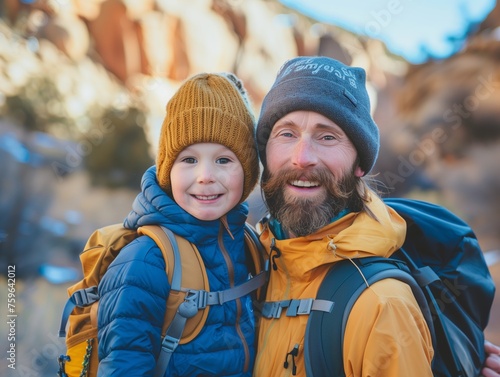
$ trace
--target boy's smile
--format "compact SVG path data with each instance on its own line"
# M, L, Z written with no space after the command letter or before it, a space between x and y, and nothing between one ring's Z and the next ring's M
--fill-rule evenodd
M171 173L172 191L173 197L179 206L196 218L207 221L218 219L232 209L240 202L243 192L244 176L243 167L234 153L224 145L213 143L198 143L185 148L177 157L172 167Z

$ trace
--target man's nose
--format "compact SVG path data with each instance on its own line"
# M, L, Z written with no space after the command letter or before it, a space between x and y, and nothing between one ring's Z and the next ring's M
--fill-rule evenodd
M303 168L316 165L318 161L317 153L311 139L303 137L298 140L294 148L292 156L292 164L298 167Z

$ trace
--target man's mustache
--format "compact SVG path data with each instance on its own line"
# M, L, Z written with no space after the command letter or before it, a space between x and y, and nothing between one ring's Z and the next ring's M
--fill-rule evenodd
M266 194L271 196L275 194L277 190L283 190L285 185L297 180L316 182L322 187L323 187L331 194L342 197L345 197L345 191L338 188L339 182L329 169L320 167L321 168L305 169L284 168L277 173L271 175L267 168L264 169L262 181L262 187L266 193Z

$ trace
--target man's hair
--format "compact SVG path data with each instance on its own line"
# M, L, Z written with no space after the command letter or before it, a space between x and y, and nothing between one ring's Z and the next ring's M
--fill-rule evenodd
M370 194L380 197L380 193L378 189L377 190L378 185L376 181L373 176L365 176L357 178L356 187L355 191L352 197L352 201L350 205L352 210L357 212L362 211L366 212L370 217L377 221L378 221L376 216L370 209L368 205L370 198Z

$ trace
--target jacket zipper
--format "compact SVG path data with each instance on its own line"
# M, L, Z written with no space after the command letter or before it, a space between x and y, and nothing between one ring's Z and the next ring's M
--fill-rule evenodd
M245 357L244 367L243 372L247 372L249 368L250 353L248 344L244 335L241 329L240 322L242 311L240 298L237 298L235 301L237 311L236 320L236 330L241 340L243 346ZM223 236L224 228L225 227L221 226L219 232L218 239L219 247L225 260L228 270L230 288L235 287L234 266L226 249L223 242Z
M291 356L292 375L294 376L297 375L297 367L295 361L295 357L297 357L299 352L299 344L295 344L295 345L291 351L286 354L286 356L284 364L284 368L288 370L289 364L289 356Z
M275 259L281 257L281 251L280 249L276 247L275 242L276 244L275 238L272 238L270 248L270 258L273 270L276 271L277 271L278 267L276 262Z
M273 237L271 241L269 257L272 267L272 271L270 271L270 275L269 279L271 279L274 271L276 271L280 268L285 277L287 283L285 288L281 295L281 299L285 301L289 297L291 288L290 283L290 277L289 272L285 263L279 262L281 266L278 266L276 259L280 258L282 254L281 250L276 246L276 239ZM299 344L296 344L292 350L286 354L286 358L284 366L288 371L287 375L290 375L291 372L295 376L297 371L296 368L294 356L295 357L299 354ZM265 351L268 346L268 338L273 329L274 325L280 318L276 318L269 320L273 322L269 326L265 335L262 345L262 349L258 350L257 354L256 363L257 364L262 355ZM292 356L292 366L291 370L288 370L288 360L288 356Z
M295 357L297 357L299 352L299 344L295 344L292 350L286 354L284 365L284 369L288 369L289 365L289 356L291 356L291 370L287 373L291 373L294 377L297 373L297 368L295 362ZM270 250L270 258L272 262L272 267L274 271L278 271L278 266L276 260L281 257L282 253L280 249L276 245L276 239L273 237L271 241ZM287 284L284 292L283 293L283 299L287 299L289 297L291 288L290 283L290 278L288 270L286 264L280 262L280 267L286 277ZM276 321L280 321L277 318Z

